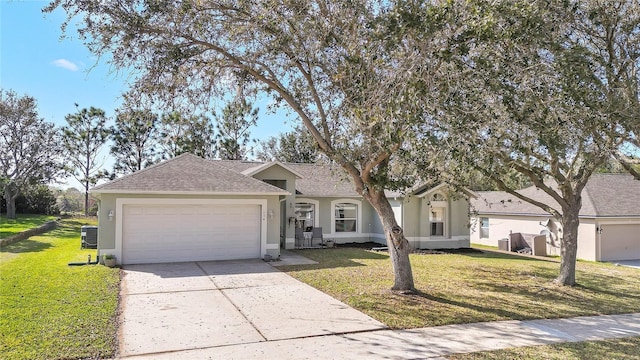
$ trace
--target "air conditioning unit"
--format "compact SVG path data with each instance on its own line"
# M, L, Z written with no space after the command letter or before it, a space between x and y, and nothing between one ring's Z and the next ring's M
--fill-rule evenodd
M98 226L81 226L81 248L86 248L97 249L97 242Z

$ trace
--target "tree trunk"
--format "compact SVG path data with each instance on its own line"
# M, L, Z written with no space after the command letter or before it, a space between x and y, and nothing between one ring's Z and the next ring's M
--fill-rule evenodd
M397 223L391 206L383 191L369 190L365 197L369 203L373 206L382 222L387 242L394 275L394 283L392 290L408 293L415 292L412 270L409 258L410 249L409 244L403 233L402 229Z
M88 189L89 191L89 184L87 180L85 183L84 202L84 215L87 216L88 216L89 196Z
M6 202L7 215L7 219L16 219L16 208L15 201L18 195L17 191L13 192L10 187L11 186L7 185L4 195Z
M580 207L576 209L563 209L563 216L562 220L563 226L563 237L561 243L561 259L559 276L555 280L558 284L572 286L576 284L575 274L577 254L577 245L579 222L578 214Z

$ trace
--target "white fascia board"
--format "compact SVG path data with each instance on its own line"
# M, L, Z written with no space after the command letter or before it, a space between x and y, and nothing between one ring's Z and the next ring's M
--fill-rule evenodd
M303 176L279 161L275 161L267 163L258 166L247 169L241 172L243 174L248 176L252 176L269 168L275 165L278 165L293 174L299 179L303 178Z
M447 183L442 183L432 188L428 189L420 195L415 195L418 196L416 197L423 198L432 193L444 187L448 187ZM477 198L478 198L478 194L477 194L473 191L464 187L460 191L470 197Z
M159 195L200 195L223 196L228 196L232 195L239 196L268 196L291 195L291 193L285 191L279 192L215 192L193 191L151 191L129 190L96 190L88 192L91 194L120 194Z

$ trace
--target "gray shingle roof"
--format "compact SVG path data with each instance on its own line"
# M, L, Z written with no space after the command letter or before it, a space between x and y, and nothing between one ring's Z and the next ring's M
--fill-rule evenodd
M190 154L184 154L172 159L119 178L105 184L97 186L91 190L95 193L181 193L242 194L288 194L281 189L223 166L215 166L215 161L206 160Z
M347 177L342 169L337 166L306 164L294 164L288 163L286 165L302 175L302 178L296 181L296 189L298 193L304 196L317 197L354 197L361 196L356 193L355 188L351 181Z
M623 216L640 217L640 181L636 180L630 174L594 174L587 184L583 193L583 204L579 216L586 217L618 217ZM478 192L479 198L471 200L472 210L482 214L550 215L538 207L523 201L505 192L497 191ZM521 189L520 193L557 208L558 204L546 193L533 187Z
M96 187L92 189L92 193L117 192L187 192L210 193L284 193L281 189L265 183L242 173L251 169L257 169L266 164L262 162L233 160L206 160L190 154L184 154L175 158ZM288 163L284 165L301 178L296 179L296 190L298 195L312 197L359 197L350 180L339 166L331 165ZM403 196L400 192L387 191L387 197Z
M299 195L314 197L355 197L359 196L355 191L351 181L345 176L341 167L321 164L285 163L283 164L302 177L296 180L296 190ZM219 162L225 166L236 171L242 172L249 169L258 167L264 163L258 162L244 161L220 160Z

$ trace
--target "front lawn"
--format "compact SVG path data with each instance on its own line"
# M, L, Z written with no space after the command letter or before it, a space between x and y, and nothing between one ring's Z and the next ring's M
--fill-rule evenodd
M351 248L320 250L302 250L297 252L320 263L315 265L291 266L280 268L292 276L329 294L395 329L425 327L451 324L506 320L518 320L544 318L559 318L592 315L640 312L640 270L602 263L579 262L577 276L578 286L572 287L557 286L551 281L558 275L559 263L479 251L456 254L411 255L415 284L420 293L413 295L399 295L390 291L393 281L390 261L387 254Z
M80 225L95 225L95 220L63 219L58 228L50 232L2 248L0 258L0 359L60 359L105 358L114 356L116 348L116 315L119 280L119 270L98 265L68 266L69 262L84 262L90 254L95 261L96 250L80 250Z
M537 359L558 360L577 359L575 360L588 359L608 359L627 360L638 359L640 352L640 337L634 337L630 338L614 339L597 341L577 342L572 342L550 345L513 348L491 351L451 355L448 359L467 360L500 360L523 359Z
M56 218L55 216L43 215L21 214L17 214L17 219L7 219L5 214L0 214L0 239L3 239L29 229L37 227L47 222Z

